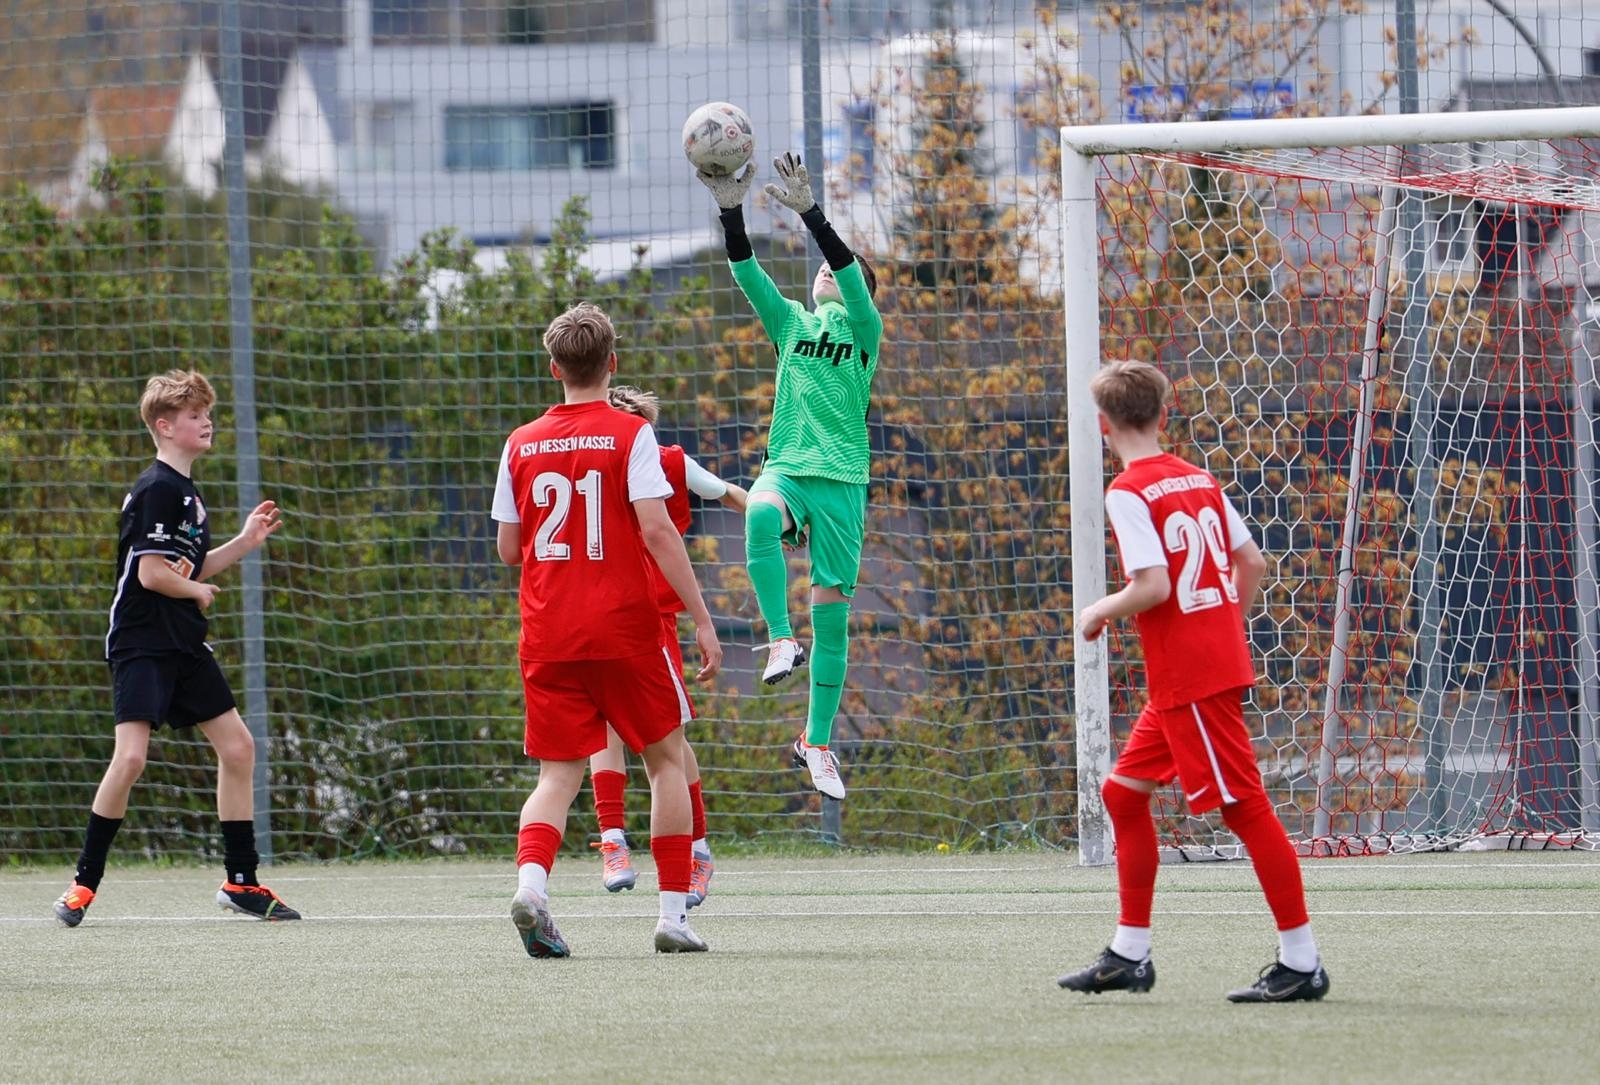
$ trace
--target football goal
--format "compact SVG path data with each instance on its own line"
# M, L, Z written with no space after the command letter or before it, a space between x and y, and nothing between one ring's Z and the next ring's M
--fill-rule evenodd
M1260 766L1277 808L1306 855L1462 848L1600 846L1596 759L1597 672L1595 359L1600 334L1600 108L1118 125L1062 129L1073 594L1080 609L1118 581L1100 495L1110 476L1087 383L1104 358L1140 358L1160 365L1176 385L1166 433L1171 451L1212 470L1252 525L1270 563L1261 598L1247 622L1260 676L1248 709ZM1109 862L1113 845L1098 790L1143 699L1138 642L1128 627L1108 640L1074 645L1081 859ZM1157 793L1170 855L1195 859L1240 853L1219 820L1189 818L1175 788Z

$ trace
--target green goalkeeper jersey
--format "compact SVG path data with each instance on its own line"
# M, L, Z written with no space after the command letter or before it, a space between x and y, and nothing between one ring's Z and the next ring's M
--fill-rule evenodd
M776 387L764 469L794 476L811 476L864 485L870 480L867 415L883 329L882 321L867 290L858 262L834 272L843 303L825 302L814 312L782 295L754 257L729 263L736 281L751 302L777 352Z

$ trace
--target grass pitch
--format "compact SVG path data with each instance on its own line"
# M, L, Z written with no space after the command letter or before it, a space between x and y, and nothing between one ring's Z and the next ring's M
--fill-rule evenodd
M1055 975L1093 960L1115 922L1114 873L1077 868L1070 855L1031 853L723 859L695 926L712 944L711 954L667 957L653 954L654 876L645 871L633 893L605 894L596 861L563 857L552 880L554 913L576 956L563 962L527 959L506 913L515 878L510 863L386 863L271 868L267 881L309 918L294 925L223 916L211 901L219 875L211 871L114 866L81 928L57 927L49 907L71 876L67 869L0 872L0 1082L103 1084L109 1082L688 1082L1171 1081L1576 1081L1600 1079L1600 1045L1593 1040L1600 941L1600 855L1554 853L1455 855L1312 861L1305 866L1313 918L1333 984L1324 1003L1236 1007L1222 998L1272 959L1276 937L1248 864L1167 866L1159 875L1155 919L1156 988L1150 995L1085 996L1056 989Z

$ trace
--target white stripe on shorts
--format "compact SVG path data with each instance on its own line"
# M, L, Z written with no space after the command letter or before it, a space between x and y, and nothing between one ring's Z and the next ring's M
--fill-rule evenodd
M1236 798L1229 792L1211 743L1202 718L1195 703L1191 703L1190 706L1219 790L1222 802L1226 804L1236 802Z
M680 712L680 725L686 725L692 718L690 703L681 676L673 662L670 651L667 647L662 646L661 651L667 663L667 667L677 696Z

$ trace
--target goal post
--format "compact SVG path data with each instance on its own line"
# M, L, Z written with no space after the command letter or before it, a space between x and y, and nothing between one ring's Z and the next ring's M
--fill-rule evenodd
M1275 805L1307 855L1467 847L1600 847L1597 761L1595 368L1600 322L1600 107L1466 113L1105 125L1062 128L1062 212L1073 593L1076 608L1105 594L1110 564L1102 492L1109 475L1088 383L1104 357L1144 357L1175 379L1172 450L1216 472L1257 531L1272 564L1249 629L1261 676L1251 715L1259 761ZM1080 861L1109 863L1114 845L1099 790L1141 699L1138 643L1124 631L1119 640L1074 643ZM1193 858L1241 854L1218 820L1186 818L1175 790L1162 790L1157 801L1170 855Z

